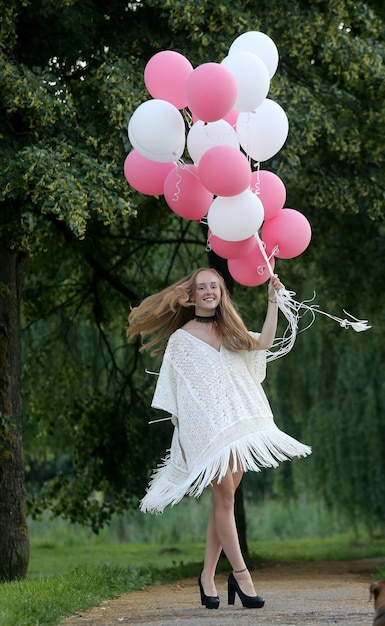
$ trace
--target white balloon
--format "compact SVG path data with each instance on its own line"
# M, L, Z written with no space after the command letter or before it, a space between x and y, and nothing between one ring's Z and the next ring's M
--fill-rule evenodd
M207 215L208 226L214 235L227 241L241 241L250 237L256 233L263 223L264 215L264 211L262 203L256 195L249 188L240 194L228 197L218 196L213 200Z
M129 122L128 129L128 135L133 148L143 156L151 160L158 162L171 162L179 159L183 153L185 146L185 125L182 115L176 107L167 101L157 99L153 99L144 102L135 110Z
M270 79L274 76L278 65L279 56L277 47L273 40L269 36L262 32L258 31L249 31L236 38L229 48L229 55L242 51L251 53L259 57L263 61L267 68Z
M268 93L270 85L269 73L265 64L260 58L249 52L240 51L233 53L222 60L221 64L225 66L233 75L237 84L237 98L234 105L234 109L245 112L254 110L261 104L266 97Z
M236 132L230 124L224 120L220 120L212 122L206 123L198 119L190 129L187 136L187 148L191 158L197 165L201 157L210 148L220 145L224 145L233 147L239 149L240 145Z
M242 148L246 154L256 161L265 161L271 158L281 149L285 142L288 134L289 126L288 119L284 110L279 104L267 98L255 111L240 113L237 120L236 131Z

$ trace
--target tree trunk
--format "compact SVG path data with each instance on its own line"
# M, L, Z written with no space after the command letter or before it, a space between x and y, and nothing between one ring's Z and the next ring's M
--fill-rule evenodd
M20 307L23 257L19 252L9 249L0 241L0 581L9 581L22 578L26 575L29 561L29 539L26 518L26 497L22 442L22 416L20 387L21 383L20 348Z
M241 481L235 493L235 516L241 550L245 560L248 565L250 557L247 540L247 530L246 517L244 501L243 485Z

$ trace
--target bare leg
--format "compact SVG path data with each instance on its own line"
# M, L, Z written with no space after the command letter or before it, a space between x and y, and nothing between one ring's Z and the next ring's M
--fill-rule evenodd
M207 595L212 596L216 596L217 592L214 581L214 579L216 568L222 549L222 547L217 535L215 527L214 512L213 508L212 508L208 522L206 533L205 555L204 560L204 564L201 576L202 585Z
M243 475L242 470L234 473L229 469L220 483L214 481L212 487L213 506L206 531L206 547L204 565L201 577L203 586L207 595L216 595L216 590L214 582L214 577L217 564L222 547L234 571L246 569L246 565L240 548L234 513L234 495ZM252 596L256 595L250 574L247 570L235 576L245 594Z

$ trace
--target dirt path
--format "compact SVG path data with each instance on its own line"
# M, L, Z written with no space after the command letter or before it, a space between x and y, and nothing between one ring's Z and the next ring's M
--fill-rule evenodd
M275 626L342 624L353 626L371 626L374 612L373 603L369 601L369 586L378 567L385 563L385 558L345 562L307 563L279 563L262 565L252 572L258 593L266 599L265 608L257 610L243 609L237 597L234 608L227 605L226 578L222 575L217 578L218 591L221 598L221 604L218 610L208 610L200 605L196 579L187 579L164 585L145 588L139 591L123 595L116 599L103 602L98 608L63 619L61 626L116 626L120 624L134 626L142 624L149 626L226 626L260 624Z

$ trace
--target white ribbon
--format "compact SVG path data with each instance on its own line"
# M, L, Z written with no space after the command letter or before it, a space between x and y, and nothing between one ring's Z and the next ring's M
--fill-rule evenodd
M320 310L317 304L308 305L315 297L315 292L312 299L301 302L295 300L295 292L288 291L285 287L276 292L276 297L279 308L288 322L288 326L282 338L276 338L273 345L273 351L268 351L267 361L275 360L287 354L293 347L298 333L307 330L314 323L317 313L328 317L339 323L341 327L346 328L352 327L356 332L361 332L372 328L368 324L368 320L359 320L344 310L345 315L352 319L341 318ZM266 253L265 247L258 234L256 234L260 249L265 261L270 274L273 278L274 273ZM305 328L298 330L299 319L309 311L311 315L311 321Z

